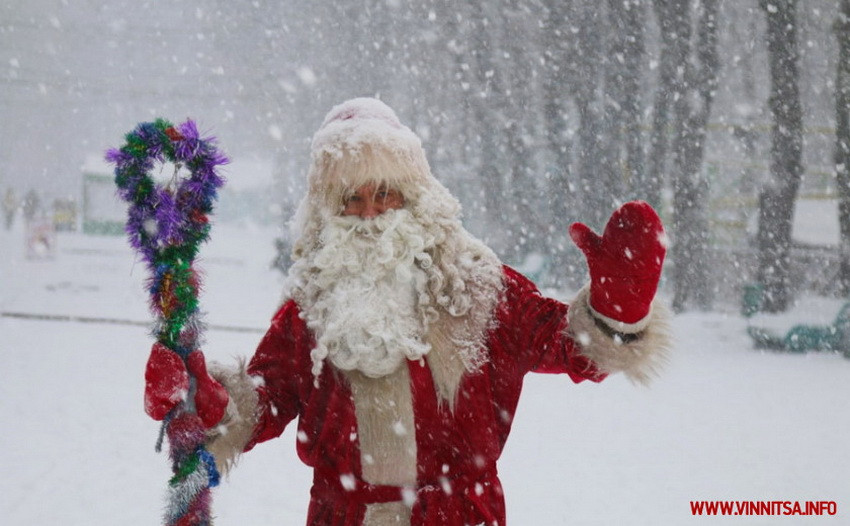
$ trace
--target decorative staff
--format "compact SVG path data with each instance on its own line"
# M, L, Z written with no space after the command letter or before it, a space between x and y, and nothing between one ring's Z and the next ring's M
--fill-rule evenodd
M214 137L200 138L195 122L188 120L176 127L166 120L141 123L125 136L126 142L120 149L109 149L105 159L115 165L114 175L120 197L129 203L128 218L125 229L131 245L144 259L149 273L150 308L155 318L153 332L156 339L147 364L145 410L152 417L163 422L156 450L160 450L164 434L168 437L173 474L170 480L164 522L169 526L207 525L211 523L211 488L218 484L219 476L214 459L204 446L205 429L216 425L223 415L228 396L225 389L207 374L204 357L199 348L203 325L198 305L200 277L193 263L201 244L208 239L210 228L208 216L224 179L215 170L230 161L216 149ZM174 163L174 176L165 184L155 182L150 174L156 164ZM189 177L182 180L178 177L181 167L189 171Z

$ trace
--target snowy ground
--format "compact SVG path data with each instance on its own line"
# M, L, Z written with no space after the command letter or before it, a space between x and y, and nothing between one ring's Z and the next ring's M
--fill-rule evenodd
M636 387L616 376L599 385L574 385L565 377L529 376L510 439L500 465L511 525L709 525L829 525L850 523L850 360L831 354L794 355L754 351L745 332L746 322L734 314L687 314L674 319L675 356L665 373L650 389ZM61 524L158 524L169 469L166 456L152 451L159 427L142 413L143 370L151 340L144 326L32 320L0 316L0 419L4 424L0 454L0 523L7 525ZM17 226L12 232L0 231L0 311L148 321L143 266L134 259L123 239L60 234L54 259L26 260L22 230ZM203 302L209 324L262 329L278 301L279 277L269 269L273 231L216 224L213 243L202 250L207 278ZM256 447L214 494L218 525L303 524L311 474L296 458L291 428L281 439ZM689 502L693 500L828 500L837 502L838 515L814 517L692 517ZM218 361L252 352L260 333L210 330L204 352ZM822 323L828 323L835 312L823 312Z

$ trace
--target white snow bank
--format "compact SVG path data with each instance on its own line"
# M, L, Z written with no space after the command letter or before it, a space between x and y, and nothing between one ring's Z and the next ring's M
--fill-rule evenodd
M792 237L794 241L817 245L836 246L840 245L840 233L838 217L838 199L798 199L795 204L792 228Z

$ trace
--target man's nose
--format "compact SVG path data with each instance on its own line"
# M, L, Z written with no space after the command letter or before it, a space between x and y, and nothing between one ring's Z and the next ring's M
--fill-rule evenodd
M363 209L361 212L360 217L364 219L370 219L376 217L382 213L381 207L376 201L375 199L370 196L365 199Z

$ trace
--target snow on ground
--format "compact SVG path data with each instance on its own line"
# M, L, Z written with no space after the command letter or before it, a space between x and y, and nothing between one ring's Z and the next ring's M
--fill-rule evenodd
M734 314L685 314L674 319L675 354L664 374L649 388L635 387L621 377L576 386L564 377L529 375L512 432L500 465L511 525L685 525L820 525L847 524L850 517L850 401L850 360L834 354L779 354L754 351L745 332L746 321ZM142 411L143 372L151 339L144 326L29 320L0 316L0 419L4 424L0 454L0 523L7 525L60 524L158 524L169 470L166 456L152 451L159 428ZM147 321L144 265L136 261L123 239L60 234L53 260L26 260L22 232L18 226L11 232L0 231L0 311ZM274 230L215 225L212 243L201 251L207 284L201 302L210 324L263 329L278 302L280 278L270 267ZM281 439L257 446L215 492L214 505L219 525L304 524L311 474L296 458L292 425ZM837 502L837 517L692 517L689 502L693 500L829 500ZM209 330L205 350L209 358L227 361L234 355L251 353L261 333Z

